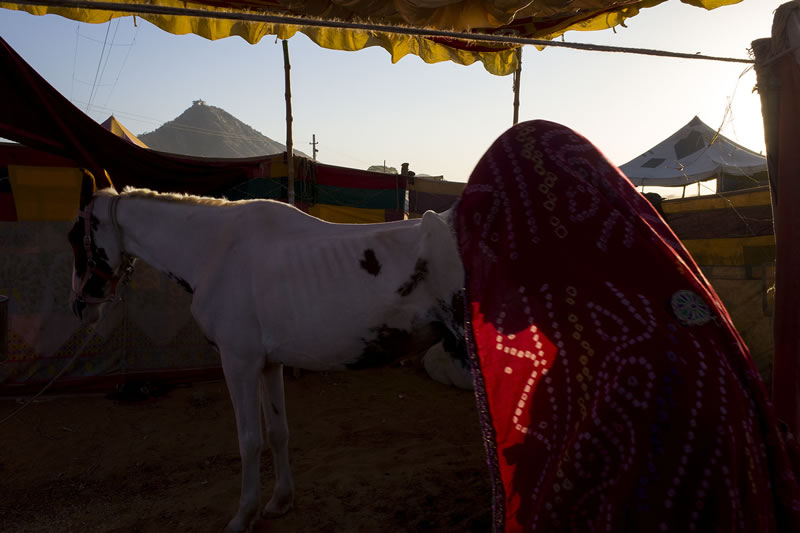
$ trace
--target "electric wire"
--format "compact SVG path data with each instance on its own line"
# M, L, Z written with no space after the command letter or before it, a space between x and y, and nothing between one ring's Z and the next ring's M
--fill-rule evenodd
M90 107L92 101L95 89L94 84L96 84L98 80L98 77L102 63L103 57L105 50L108 36L110 29L110 23L109 23L106 30L105 42L103 44L100 57L98 61L98 65L96 71L94 82L88 101L85 111L88 113L89 105Z

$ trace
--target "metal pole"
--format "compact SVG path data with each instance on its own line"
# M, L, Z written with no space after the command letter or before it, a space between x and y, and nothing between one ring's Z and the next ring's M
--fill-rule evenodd
M291 104L290 68L288 44L287 40L282 41L285 72L285 90L286 112L286 143L287 157L288 203L291 205L295 205L294 166L293 161L292 111Z

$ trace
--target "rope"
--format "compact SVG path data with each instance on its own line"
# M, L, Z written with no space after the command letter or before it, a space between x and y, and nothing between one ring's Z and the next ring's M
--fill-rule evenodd
M402 26L315 19L295 16L273 15L248 12L226 12L143 4L114 3L89 0L14 0L14 4L23 5L87 9L145 15L145 14L175 16L182 16L314 27L381 32L426 37L442 37L477 42L483 42L516 45L531 45L543 47L558 47L588 51L622 53L675 58L751 64L755 61L750 59L723 57L684 53L642 48L633 48L560 41L555 41L500 35L450 31Z
M84 341L66 365L39 391L33 396L27 400L19 407L1 420L0 421L0 426L4 424L9 420L15 416L21 411L26 408L47 391L53 383L59 379L73 364L89 343L92 338L91 331L91 327ZM98 325L110 314L107 309L95 326ZM121 300L121 298L114 301L112 305L117 301Z
M15 410L0 421L0 425L2 425L31 404L45 392L73 365L77 358L84 350L92 338L92 331L110 315L109 310L119 301L123 300L121 294L113 298L110 305L105 310L93 327L90 327L87 335L80 347L76 351L69 361L45 386ZM118 203L121 197L120 195L116 195L111 200L109 207L109 214L113 224L120 248L122 251L122 238L121 229L117 220L117 213ZM132 274L132 263L129 263L124 275L120 278L121 282L120 289L124 289ZM123 335L127 334L126 322L127 318L126 308L123 305ZM123 340L123 356L127 337L125 336ZM112 297L114 294L114 288L112 288Z

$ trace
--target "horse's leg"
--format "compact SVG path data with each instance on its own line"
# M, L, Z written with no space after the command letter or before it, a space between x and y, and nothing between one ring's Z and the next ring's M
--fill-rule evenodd
M289 436L285 404L283 373L283 366L279 364L267 364L262 375L262 406L269 444L271 448L274 468L275 482L273 495L263 510L263 516L271 518L283 515L292 508L294 496L294 485L288 458L288 440Z
M260 502L260 473L259 464L263 441L263 437L259 412L259 380L260 368L254 368L256 361L245 357L233 357L220 346L223 369L234 409L236 420L241 460L241 491L239 508L236 514L226 527L225 533L250 532L257 515Z

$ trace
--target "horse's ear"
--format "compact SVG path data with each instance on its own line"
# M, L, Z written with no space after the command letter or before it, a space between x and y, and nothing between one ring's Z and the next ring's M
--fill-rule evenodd
M88 169L81 169L83 176L81 182L80 200L79 207L82 211L91 200L96 190L96 185L94 176Z

